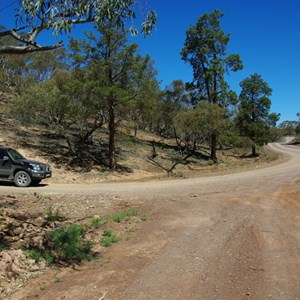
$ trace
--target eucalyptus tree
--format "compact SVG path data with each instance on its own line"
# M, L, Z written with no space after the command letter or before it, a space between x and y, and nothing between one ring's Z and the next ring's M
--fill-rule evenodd
M94 22L99 26L103 26L107 20L115 20L117 27L122 30L126 27L126 23L129 19L132 25L136 15L136 10L141 12L143 21L141 27L141 31L145 34L149 34L156 23L156 13L152 10L147 10L146 5L143 6L142 0L133 0L129 1L117 0L84 0L80 1L68 0L17 0L18 7L16 17L16 27L0 30L0 39L7 37L13 38L18 44L8 42L4 45L0 45L0 53L13 54L20 54L57 49L63 46L63 42L60 41L50 45L42 45L37 42L38 36L45 31L51 29L56 36L62 33L69 33L74 25ZM132 26L128 29L134 34L138 34L138 27Z
M262 145L270 141L270 128L275 126L279 118L280 114L270 113L271 103L270 96L272 95L272 91L267 82L265 82L259 74L256 73L245 79L240 83L241 91L239 98L239 112L237 118L238 127L242 136L248 137L252 142L252 155L255 156L257 155L256 149L257 145Z
M210 140L212 133L218 137L223 133L221 132L227 129L230 124L228 120L224 116L226 113L225 109L221 107L217 104L211 104L206 100L198 103L198 105L193 109L184 109L177 113L175 117L175 123L174 127L176 128L177 136L177 140L178 140L177 144L181 146L181 151L189 152L192 156L198 147L202 144L206 143Z
M134 70L131 74L130 79L131 83L129 87L131 95L133 95L129 100L126 105L126 109L124 112L123 117L126 117L127 114L134 125L134 134L136 138L137 133L137 129L145 129L153 124L159 109L161 96L161 90L159 84L159 82L156 77L157 76L157 72L154 66L154 62L148 54L144 57L138 54L135 59Z
M105 164L104 157L91 157L90 146L93 133L107 123L103 105L99 100L92 89L88 74L85 69L77 69L72 71L64 70L57 70L53 73L51 78L42 82L34 82L21 94L11 101L9 108L11 116L25 125L29 125L36 124L44 127L66 141L68 146L66 155L72 159L71 163L76 161L83 162L88 158L92 158L93 161ZM80 167L87 167L88 163L85 165Z
M59 48L52 51L41 52L37 52L26 55L26 64L23 70L23 75L37 82L43 82L47 80L51 79L55 71L60 70L67 70L70 68L68 60L68 56L65 48Z
M35 82L41 82L50 79L55 70L64 70L68 69L67 56L66 52L64 48L54 49L53 51L32 53L24 55L18 55L0 54L0 91L16 95L22 93L27 87ZM17 44L10 38L6 38L1 40L0 41L0 45L4 45L8 39L12 43Z
M156 112L156 116L154 130L162 136L169 137L176 135L176 131L174 125L174 117L183 107L188 105L189 100L189 96L186 90L185 85L183 81L178 79L179 80L174 80L168 85L165 88L162 92L159 110Z
M190 89L194 90L194 101L195 105L202 100L207 100L211 104L216 104L225 108L229 104L230 96L229 86L225 80L225 76L228 71L237 71L243 68L240 56L236 54L227 55L227 48L230 38L229 34L225 34L220 25L220 19L224 14L218 10L216 10L211 13L207 13L200 17L195 25L193 25L187 30L185 43L181 53L183 60L191 65L193 70L193 80L189 85ZM216 152L217 148L217 136L213 132L210 139L210 158L216 162L217 158Z
M281 131L284 136L291 135L291 136L296 134L296 130L299 123L299 121L291 121L287 120L282 122L278 125L278 127Z

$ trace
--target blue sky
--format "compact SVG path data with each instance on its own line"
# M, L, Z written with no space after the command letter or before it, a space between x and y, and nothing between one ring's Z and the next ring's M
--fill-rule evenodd
M219 8L225 15L221 20L221 25L225 33L230 33L231 38L228 47L228 54L239 53L245 67L242 71L231 73L227 79L232 89L240 93L239 83L244 79L254 73L259 73L274 91L271 97L272 103L271 112L281 113L280 121L289 120L297 120L296 113L300 111L300 0L146 0L150 7L156 10L158 15L157 27L153 32L152 36L145 38L141 36L130 40L139 43L142 54L149 54L155 62L155 66L158 71L158 77L162 82L162 88L176 79L181 79L185 82L192 80L192 68L181 60L180 52L184 44L186 30L192 25L196 23L198 18L203 14ZM11 7L1 11L2 8L16 1L10 0L0 0L0 19L5 25L11 22L12 16ZM77 28L76 32L84 31L84 26Z
M228 53L236 53L240 55L244 65L244 70L229 75L228 80L232 89L239 93L240 89L239 84L242 80L254 73L260 74L273 90L271 98L272 102L272 112L282 113L280 121L287 120L297 120L296 113L300 111L300 0L149 0L150 5L158 12L158 22L157 27L152 36L146 39L138 37L138 42L143 53L149 53L155 61L159 74L159 79L163 80L163 85L169 84L173 79L181 79L189 82L192 78L192 68L181 60L180 52L184 44L186 30L192 25L196 23L198 18L203 14L218 9L222 11L224 15L220 22L225 33L230 33L231 38L228 47Z

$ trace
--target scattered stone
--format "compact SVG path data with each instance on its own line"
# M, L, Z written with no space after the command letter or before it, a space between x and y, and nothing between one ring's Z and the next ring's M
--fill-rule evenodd
M25 212L20 210L16 211L9 208L2 208L0 211L0 241L3 246L4 244L4 250L0 251L0 282L1 286L0 293L0 299L3 299L3 296L9 294L8 287L19 285L25 280L42 270L44 270L46 266L46 262L37 263L26 255L21 249L25 247L31 247L39 249L44 249L44 246L47 241L46 237L48 233L53 231L53 226L49 226L47 220L43 216L35 217L38 215Z

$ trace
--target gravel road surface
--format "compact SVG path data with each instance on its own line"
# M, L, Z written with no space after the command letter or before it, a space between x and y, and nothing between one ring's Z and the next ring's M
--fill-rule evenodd
M13 294L10 299L70 299L74 300L101 299L109 300L180 299L199 300L228 299L300 299L300 147L275 144L270 144L272 149L286 154L289 158L282 163L268 168L239 173L190 179L123 183L107 183L84 185L73 184L71 185L57 184L25 189L17 189L11 186L0 186L0 193L52 193L77 197L84 196L114 197L126 199L149 213L150 217L147 221L140 224L131 239L120 241L103 254L99 260L61 271L54 270L32 281ZM38 295L35 290L43 284ZM52 280L59 275L60 280Z

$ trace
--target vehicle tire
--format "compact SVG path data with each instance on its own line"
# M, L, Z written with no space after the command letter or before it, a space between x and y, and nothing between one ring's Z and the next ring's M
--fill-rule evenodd
M32 181L30 176L27 172L23 171L20 171L15 174L14 181L15 185L19 187L27 187L31 184L31 180Z

